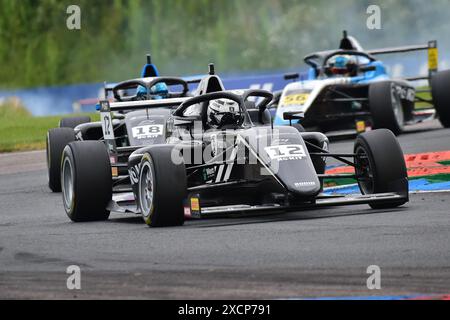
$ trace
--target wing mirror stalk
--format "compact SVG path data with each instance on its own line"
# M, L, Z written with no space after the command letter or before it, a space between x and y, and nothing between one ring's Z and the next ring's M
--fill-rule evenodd
M289 123L291 127L292 125L292 120L300 120L304 119L304 113L302 112L284 112L283 115L283 119L285 120L289 120Z

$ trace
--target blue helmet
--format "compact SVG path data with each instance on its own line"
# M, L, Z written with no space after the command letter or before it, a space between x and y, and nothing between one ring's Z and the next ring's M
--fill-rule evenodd
M348 57L341 55L342 56L337 56L335 60L334 67L344 69L342 68L346 68L349 61Z
M160 99L164 99L168 97L169 91L168 87L164 82L160 82L153 86L150 90L150 94L152 99L156 100ZM137 94L138 98L143 98L145 99L147 95L147 90L144 86L139 86L137 90Z
M328 61L328 65L330 69L330 73L332 74L339 75L344 75L349 73L353 70L354 70L353 66L357 64L357 62L354 56L348 55L337 55L333 57Z

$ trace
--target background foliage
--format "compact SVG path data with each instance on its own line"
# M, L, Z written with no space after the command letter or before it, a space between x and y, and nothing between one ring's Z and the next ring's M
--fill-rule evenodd
M447 33L450 28L450 0L341 0L337 1L319 0L94 0L0 0L0 86L5 88L108 81L116 81L136 76L144 61L144 53L151 52L155 61L164 74L171 75L199 74L205 72L207 62L215 62L219 71L229 73L247 70L264 70L290 68L301 65L301 57L312 51L336 47L342 30L346 29L361 40L363 45L369 48L391 45L422 43L432 39L440 40L441 52L449 49ZM82 12L82 30L72 32L66 28L66 8L72 4L80 5ZM366 25L366 9L369 4L379 4L382 9L382 30L367 30Z

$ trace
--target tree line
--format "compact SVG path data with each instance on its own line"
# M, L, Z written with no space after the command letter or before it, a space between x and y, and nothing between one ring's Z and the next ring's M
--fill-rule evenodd
M216 62L218 72L227 73L255 70L274 70L296 67L302 65L302 57L312 51L337 47L343 28L362 39L367 47L407 44L411 40L424 41L438 33L445 38L450 22L450 5L448 0L435 0L427 2L419 0L342 0L338 1L318 0L88 0L0 0L0 87L9 88L109 81L116 81L137 76L145 59L145 54L149 52L164 75L184 75L205 73L208 62ZM382 7L382 30L368 30L366 26L366 7L375 3ZM69 16L66 12L68 5L77 4L81 10L81 30L69 30L65 24Z

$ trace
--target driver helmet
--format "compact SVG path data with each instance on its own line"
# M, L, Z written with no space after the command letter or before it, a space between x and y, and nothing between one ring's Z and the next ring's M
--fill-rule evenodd
M222 128L225 126L236 126L241 124L244 116L240 108L238 103L232 100L226 99L218 99L214 100L210 100L207 111L207 122L210 127L218 129Z
M168 87L165 82L162 82L155 84L150 90L151 99L156 100L164 99L168 98L169 92ZM139 86L137 90L137 94L138 98L145 100L147 99L147 90L144 86Z
M338 55L336 56L330 60L329 65L331 73L335 75L344 75L352 72L354 64L355 65L356 65L356 61L355 57L348 55Z

